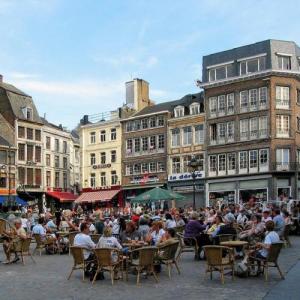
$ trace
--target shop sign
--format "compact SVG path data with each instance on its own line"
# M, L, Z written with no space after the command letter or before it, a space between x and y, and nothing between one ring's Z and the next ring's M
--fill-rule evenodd
M108 168L112 167L111 166L111 164L99 164L97 165L93 165L93 169Z
M159 178L155 175L151 176L152 175L148 176L139 176L133 177L131 181L129 182L132 184L141 184L157 182L159 181Z
M169 181L177 181L188 180L192 180L192 173L179 173L177 174L173 174L169 175L168 180ZM203 178L204 178L204 171L195 171L196 179Z

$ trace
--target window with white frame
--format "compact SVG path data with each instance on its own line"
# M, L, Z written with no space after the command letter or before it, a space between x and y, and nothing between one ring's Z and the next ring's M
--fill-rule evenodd
M157 120L157 124L159 127L164 126L164 116L158 116Z
M290 91L289 87L280 86L276 86L276 108L283 109L289 109L290 105Z
M249 153L249 168L252 169L257 168L258 166L258 151L256 150L250 150Z
M142 119L141 123L142 125L142 129L147 129L148 127L148 119Z
M199 124L201 125L197 125L194 127L195 131L195 144L203 144L204 142L204 124Z
M141 166L141 173L143 174L148 173L149 169L148 168L148 163L142 163Z
M117 150L111 150L111 163L115 163L117 158L116 151Z
M230 122L228 122L227 125L227 135L228 141L233 141L234 139L234 122L232 121Z
M219 154L218 157L218 171L221 172L226 171L226 154Z
M199 171L204 171L204 154L202 153L200 154L195 155L195 159L197 160L199 165L197 169Z
M176 108L175 106L174 113L175 118L183 117L184 115L184 107L182 106L177 106Z
M279 69L284 70L291 70L291 57L286 55L277 55L278 59L278 65Z
M229 153L227 154L228 166L228 171L231 171L236 169L236 154L234 153Z
M221 123L217 124L218 126L218 135L219 141L223 142L225 140L226 134L226 123Z
M230 114L234 113L234 105L235 105L234 101L235 103L234 98L234 93L230 93L232 94L228 94L227 97L227 113Z
M164 149L165 147L165 137L162 133L161 135L158 135L158 149Z
M181 142L180 144L180 129L178 128L174 128L176 129L172 129L171 132L171 141L172 147L176 147L180 146Z
M132 139L127 139L126 142L126 150L127 154L131 154L133 149L133 143Z
M259 166L260 168L264 168L268 167L269 161L269 150L267 149L260 149L259 152Z
M219 96L218 97L218 113L219 115L223 115L225 114L226 104L226 100L225 95L221 95Z
M101 172L100 175L100 182L102 187L107 185L106 182L106 172Z
M249 96L250 110L252 110L252 111L257 109L258 96L258 92L257 89L253 89L249 90Z
M96 163L96 157L95 153L91 153L90 156L90 165L95 165Z
M133 175L133 166L131 165L126 165L126 175Z
M100 133L100 140L101 142L105 142L106 140L106 131L104 130L103 129Z
M289 137L289 116L287 115L276 115L276 136L279 137Z
M209 107L210 115L215 115L217 111L217 97L210 97L209 100Z
M260 117L259 118L259 137L263 138L266 137L267 137L268 131L268 117L266 116L262 116Z
M142 151L147 151L148 149L148 137L142 137Z
M266 108L267 104L267 96L268 98L267 91L267 87L263 87L259 88L259 106L261 109Z
M116 128L112 128L111 131L111 139L112 141L117 139L117 137Z
M190 110L190 115L195 115L200 114L200 104L198 103L192 103L189 108Z
M217 170L217 157L216 155L212 155L210 156L209 157L209 172L216 172Z
M132 121L128 121L126 124L126 131L129 132L133 131L134 129L134 122Z
M190 126L186 127L184 127L183 130L183 145L191 145L192 143L192 127Z
M156 163L154 162L150 162L149 165L149 172L152 173L156 172Z
M165 170L165 163L163 162L158 162L157 165L157 171L160 172L164 172Z
M149 127L151 128L155 128L156 126L156 117L151 117L149 120Z
M96 186L96 177L95 173L91 173L90 176L90 186L91 188L95 188Z
M135 174L136 175L141 173L141 164L134 164L133 167L133 174Z
M155 150L156 148L156 136L150 136L149 141L150 142L149 149L151 150Z
M243 75L253 73L267 69L266 68L266 56L264 55L262 56L256 57L251 59L243 60L241 61L239 66L240 68L240 75Z
M173 157L172 160L172 173L175 174L181 173L181 168L180 157Z
M100 154L100 158L101 164L106 164L106 153L105 152L101 152Z
M208 78L210 82L213 81L220 80L234 76L234 67L233 63L229 63L231 64L221 65L223 66L211 67L213 68L208 67Z
M185 155L183 158L183 172L186 173L190 172L190 168L189 165L191 160L191 156L189 155Z
M242 112L246 112L248 109L248 92L246 89L245 91L241 91L240 94L240 111Z
M244 170L248 168L248 155L247 151L241 151L243 152L239 152L239 168L240 170Z
M250 139L257 139L258 137L258 118L256 117L252 118L249 119L250 135Z
M134 152L136 153L140 152L140 138L135 138L134 141Z
M240 122L240 140L247 140L248 138L249 122L249 120L247 119L241 119Z
M111 185L116 185L118 182L118 177L116 171L111 171Z
M27 107L26 110L26 119L28 120L32 120L33 118L33 110L31 108Z
M96 142L96 133L95 132L91 132L90 135L90 143L93 144Z
M287 148L278 148L280 149L276 149L276 162L277 168L288 168L289 164L290 150Z

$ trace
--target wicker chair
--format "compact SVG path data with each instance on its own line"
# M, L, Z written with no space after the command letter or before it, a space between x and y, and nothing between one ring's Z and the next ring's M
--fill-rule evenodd
M122 279L123 277L123 262L121 253L118 249L108 248L97 248L93 250L95 251L94 252L97 263L97 269L92 282L93 285L95 281L98 274L102 271L106 271L110 272L112 285L114 284L114 279L115 271L121 269ZM112 258L114 254L115 255L117 256L117 260L114 262Z
M182 253L193 252L194 252L195 256L195 260L198 256L198 246L196 238L185 238L183 234L182 233L178 233L176 234L179 240L179 249L178 254L176 258L176 260L179 260L181 257Z
M137 272L137 285L139 285L140 281L140 273L141 273L143 269L147 269L150 273L151 274L153 274L155 280L158 282L158 278L156 274L154 269L155 259L157 256L158 248L156 247L144 247L133 250L131 253L130 265L136 268ZM126 268L126 272L128 272L128 268ZM137 257L138 258L134 259L133 258L137 256Z
M210 272L210 277L212 281L212 271L216 271L220 272L221 276L221 281L223 285L224 283L224 270L227 269L231 269L232 275L232 281L234 278L234 253L233 249L228 247L222 246L204 246L205 255L207 260L207 266L206 273ZM225 252L229 254L225 257L223 257Z
M4 219L0 219L0 236L2 236L4 232L5 231L11 228L11 226L8 221Z
M219 243L229 241L233 241L235 237L233 234L220 234L222 235L217 235L217 236Z
M174 229L176 233L183 233L185 228L185 225L181 226L174 227Z
M30 257L34 263L36 263L30 251L31 239L32 238L26 238L20 242L20 248L18 248L14 251L17 253L20 253L22 263L23 263L24 266L25 264L24 256L30 256Z
M69 256L71 253L70 249L74 244L74 239L77 234L81 232L78 231L73 231L68 234L69 244Z
M90 236L92 240L95 244L97 244L101 236L100 234L91 234Z
M42 250L46 248L46 244L43 242L40 234L33 234L33 236L36 242L36 247L33 252L33 256L37 250L38 251L39 251L41 257L41 254Z
M158 259L161 263L166 265L168 269L168 275L171 280L171 268L173 264L174 264L177 270L178 274L180 274L180 270L176 260L176 255L179 245L179 241L176 241L168 245L161 247L159 247L158 252Z
M283 245L283 242L278 242L280 243L275 243L271 244L268 254L267 258L263 259L252 257L250 259L249 265L252 266L256 263L261 265L263 268L264 273L265 277L265 281L268 281L268 271L269 267L276 267L282 279L284 279L284 276L278 264L278 259L281 249Z
M82 270L82 279L84 282L85 278L85 274L86 264L87 263L84 259L83 248L81 247L76 246L72 246L71 248L70 246L70 253L72 254L74 263L71 271L68 277L68 281L69 280L74 270Z

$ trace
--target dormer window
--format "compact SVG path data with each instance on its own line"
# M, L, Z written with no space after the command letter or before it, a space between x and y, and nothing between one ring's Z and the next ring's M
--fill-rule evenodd
M278 61L278 66L280 70L291 70L291 55L287 54L285 54L277 53Z
M266 68L266 54L264 53L259 55L245 58L238 60L239 64L239 69L240 75L250 74L253 73L267 69Z
M190 115L195 115L200 114L200 104L198 103L192 103L190 106Z
M233 61L229 61L231 62L222 63L224 64L212 65L207 67L208 71L208 76L209 82L225 79L234 76L234 66Z
M33 112L32 108L27 107L23 107L25 108L22 108L22 111L25 119L30 120L34 119L33 118Z
M175 119L176 118L183 117L184 115L184 107L182 106L177 106L174 110Z

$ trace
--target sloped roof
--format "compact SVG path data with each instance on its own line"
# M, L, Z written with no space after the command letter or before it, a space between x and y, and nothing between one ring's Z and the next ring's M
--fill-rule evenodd
M1 136L0 137L0 145L3 146L8 146L6 147L11 146L12 146L6 139Z
M203 103L204 99L203 95L203 91L199 93L191 94L186 95L180 99L161 103L152 106L146 107L134 115L134 117L136 116L140 116L149 114L158 113L163 111L167 111L172 112L175 107L178 106L188 106L194 102Z

